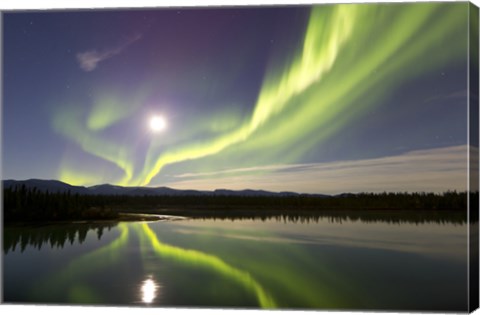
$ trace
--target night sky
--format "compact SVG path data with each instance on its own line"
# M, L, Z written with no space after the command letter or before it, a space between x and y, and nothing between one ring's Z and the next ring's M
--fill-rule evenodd
M354 192L467 190L467 127L468 3L409 3L403 4L368 4L190 9L181 8L159 9L13 12L3 15L3 149L3 179L57 179L71 184L88 186L107 183L129 186L167 186L175 188L212 190L218 188L327 193ZM154 116L166 125L152 131L150 124Z

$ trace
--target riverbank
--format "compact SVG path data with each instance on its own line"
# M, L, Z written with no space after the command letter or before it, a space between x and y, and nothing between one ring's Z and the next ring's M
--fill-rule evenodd
M188 219L183 216L173 215L169 215L149 213L128 213L120 212L116 218L100 219L74 220L57 220L35 221L4 221L4 227L32 227L52 225L73 224L115 224L123 222L145 222L168 221L174 221Z

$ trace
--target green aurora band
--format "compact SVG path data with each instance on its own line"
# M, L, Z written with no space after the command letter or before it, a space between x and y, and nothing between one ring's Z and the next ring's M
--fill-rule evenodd
M75 143L83 150L94 156L114 164L124 172L123 181L129 180L133 174L133 163L131 162L130 151L126 146L122 146L102 138L95 132L87 128L81 124L82 113L73 107L66 107L55 114L54 123L54 129L58 131L64 136ZM60 179L72 184L82 184L93 180L92 175L87 175L83 172L77 171L67 166L64 161L59 171L59 175ZM99 118L88 121L93 121L95 126L99 125Z
M247 119L232 117L229 121L240 122L237 127L214 135L208 139L198 140L162 148L153 140L139 172L134 171L134 149L99 140L97 133L133 113L132 109L121 106L115 115L109 115L116 110L112 102L92 110L85 126L73 123L74 117L57 117L55 129L78 145L86 152L112 163L123 170L124 176L116 182L121 185L148 185L167 165L209 157L219 159L242 160L242 156L248 156L249 163L270 163L274 157L282 156L285 162L296 162L310 149L317 146L366 110L388 97L397 86L420 75L429 73L449 62L466 60L468 43L467 30L469 3L415 3L411 4L354 4L313 6L306 29L303 42L291 62L287 62L283 68L269 67L252 113ZM98 178L81 178L82 172L62 166L60 170L60 179L70 183L98 182ZM235 147L235 155L232 159L229 150ZM219 123L211 120L212 128Z
M225 277L225 278L242 286L256 297L260 307L265 308L273 308L277 306L275 301L249 273L234 267L228 264L218 257L195 250L186 249L166 244L160 241L155 233L147 223L121 223L117 226L121 234L107 245L83 255L73 261L64 269L52 275L48 275L46 279L35 286L32 291L35 300L43 301L53 296L65 296L62 298L70 303L106 303L99 291L96 293L86 278L119 262L121 256L125 255L130 235L130 226L134 229L141 243L141 253L144 258L149 256L148 250L152 250L160 258L173 261L194 268L200 268L210 270Z
M169 259L192 267L209 269L226 277L225 278L238 283L256 296L260 307L265 308L275 308L276 304L274 300L252 276L247 272L238 269L228 264L218 257L194 250L185 249L163 243L157 237L155 233L145 222L140 225L136 225L140 238L147 238L151 247L158 256L165 259Z
M32 294L35 300L42 301L51 297L65 295L66 299L71 303L104 303L99 292L95 292L89 285L85 283L85 277L103 269L107 269L111 265L117 263L125 253L120 250L127 245L129 237L129 227L125 224L119 224L118 228L121 234L109 244L88 253L74 260L66 267L62 270L56 272L53 276L49 274L44 281L38 283L33 289Z

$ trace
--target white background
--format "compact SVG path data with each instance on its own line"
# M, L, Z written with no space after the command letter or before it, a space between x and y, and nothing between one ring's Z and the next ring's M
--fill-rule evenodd
M367 312L337 312L303 311L269 311L255 310L209 309L140 308L124 307L83 307L61 306L36 306L0 305L0 312L3 314L20 314L77 315L104 315L110 313L116 315L150 315L157 314L178 315L182 314L215 315L274 315L278 314L287 315L329 314L329 313L350 315L355 314L375 315L388 314L379 312L375 313ZM103 8L110 7L119 8L146 7L177 6L226 5L257 5L261 4L266 5L328 3L355 2L375 2L373 1L363 1L353 0L348 1L328 0L313 0L309 1L301 0L294 1L290 0L250 0L246 1L232 0L180 0L176 1L170 0L84 0L64 0L60 1L56 0L0 0L0 10L38 9L85 8ZM474 0L473 3L480 7L480 0ZM383 2L405 2L403 1L391 1L380 1ZM475 314L479 315L480 311L476 311Z

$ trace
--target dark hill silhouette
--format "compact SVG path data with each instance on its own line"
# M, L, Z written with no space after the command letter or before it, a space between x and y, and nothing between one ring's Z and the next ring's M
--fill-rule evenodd
M329 195L313 194L301 194L293 192L273 192L262 190L253 190L251 189L239 190L217 189L213 191L187 190L180 190L167 187L126 187L107 184L96 185L91 187L75 186L56 180L42 180L38 179L20 180L3 180L3 188L12 188L24 186L28 189L36 188L40 192L61 193L69 192L73 194L86 195L101 195L148 196L256 196L260 197L289 196L296 196L305 195L319 197L326 197Z
M3 188L10 188L19 187L23 185L28 189L31 189L35 188L41 192L60 193L67 192L69 191L73 194L77 193L80 194L90 194L90 190L83 186L76 186L70 185L61 181L55 180L30 179L28 180L19 180L21 181L13 180L3 180Z

